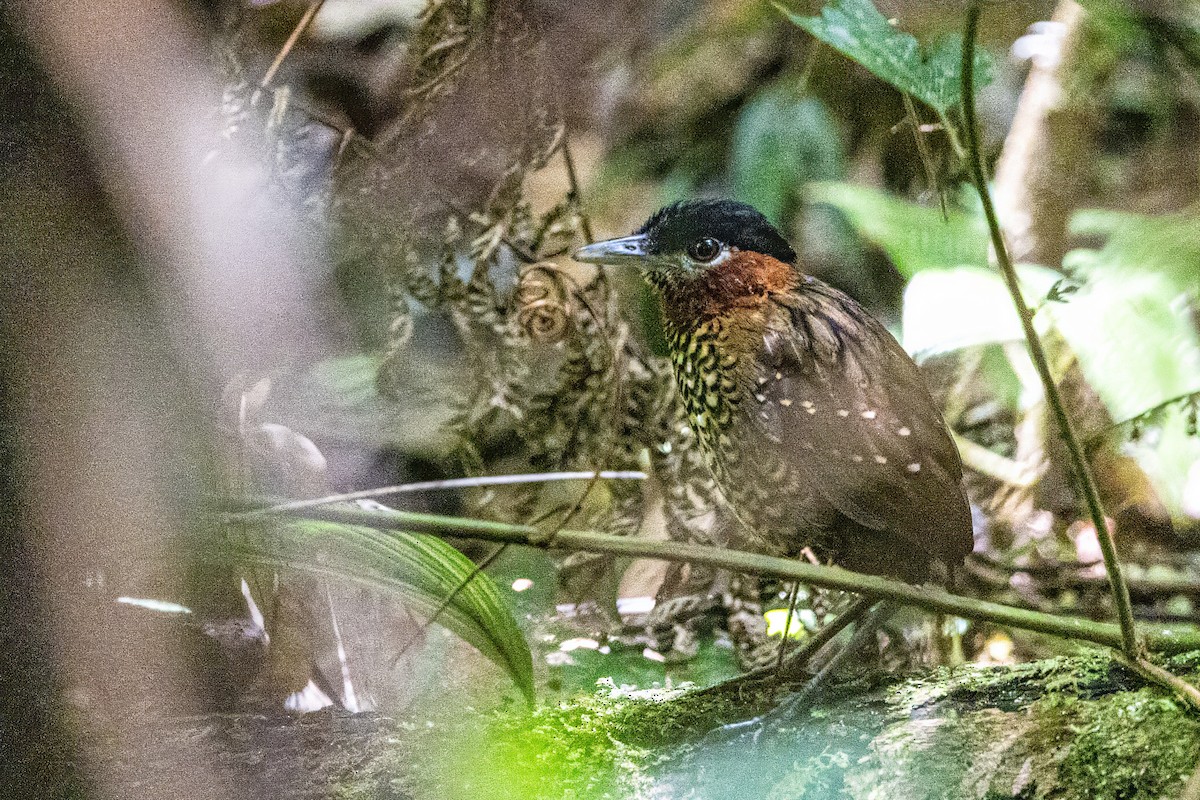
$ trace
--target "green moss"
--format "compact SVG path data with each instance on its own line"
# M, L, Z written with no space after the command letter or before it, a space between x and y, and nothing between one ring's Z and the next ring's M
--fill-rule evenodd
M618 728L614 735L626 742L646 747L659 747L681 743L731 721L744 719L767 710L773 706L774 690L760 682L724 686L720 685L703 690L664 692L641 692L628 695L632 700L614 718Z
M873 764L847 778L853 798L903 797L907 800L938 800L956 798L1055 798L1059 800L1134 800L1173 796L1194 767L1200 752L1200 719L1160 688L1136 688L1137 682L1102 653L1084 658L1063 658L1000 669L952 670L930 679L905 683L892 690L894 722L872 743Z
M1088 703L1057 700L1044 702L1047 712L1056 706L1063 712L1058 729L1070 731L1070 740L1059 768L1059 777L1067 793L1064 797L1092 798L1096 800L1129 800L1175 796L1180 791L1182 783L1192 772L1200 755L1200 719L1159 688L1147 688L1137 691L1111 695Z
M1103 651L1090 650L1076 656L1055 658L1015 665L989 667L966 665L949 668L943 667L923 675L911 676L896 685L889 697L898 709L911 711L930 704L950 702L961 708L990 707L1005 709L1022 707L1048 693L1063 693L1080 697L1098 696L1136 684L1135 679L1128 675Z

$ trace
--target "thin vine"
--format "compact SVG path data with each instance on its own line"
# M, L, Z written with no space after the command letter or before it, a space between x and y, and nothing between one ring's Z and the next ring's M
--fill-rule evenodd
M963 37L961 77L967 158L973 182L981 198L996 259L1020 320L1030 353L1042 383L1047 403L1051 408L1067 447L1074 472L1083 490L1084 498L1099 541L1122 635L1120 649L1130 659L1139 659L1144 651L1135 627L1131 600L1096 484L1083 448L1050 370L1047 356L1033 324L1033 315L1022 295L1017 274L1008 251L988 187L979 140L974 88L974 62L977 31L981 12L980 0L973 0L968 4Z

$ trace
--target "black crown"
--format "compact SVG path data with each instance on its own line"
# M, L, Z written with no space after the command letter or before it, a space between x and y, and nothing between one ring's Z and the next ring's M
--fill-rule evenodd
M689 245L705 237L714 238L730 246L771 256L786 263L795 264L797 254L776 228L758 211L748 204L726 199L679 202L662 208L650 217L636 233L647 235L650 252L659 255L684 252Z

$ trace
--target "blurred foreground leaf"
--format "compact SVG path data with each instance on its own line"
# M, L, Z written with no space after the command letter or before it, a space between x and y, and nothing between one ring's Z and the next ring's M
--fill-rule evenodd
M943 39L927 54L912 35L896 30L869 0L832 0L823 7L820 17L794 13L776 2L776 7L795 24L864 67L881 79L943 114L960 103L961 43L958 39ZM991 63L985 52L976 56L974 75L977 89L990 83L992 76Z
M1128 421L1168 401L1200 391L1200 340L1193 322L1182 310L1171 282L1161 275L1145 274L1107 277L1089 281L1069 302L1046 307L1055 325L1076 354L1088 382L1096 389L1115 421Z
M452 398L461 384L461 363L453 354L415 351L394 369L401 396L385 397L379 391L377 380L382 359L374 355L355 355L330 358L315 363L301 373L280 376L276 381L264 412L269 418L324 443L335 442L353 443L371 447L394 447L406 453L436 458L452 450L453 439L446 431L453 414Z
M451 546L435 536L398 532L382 532L370 528L315 521L304 521L276 525L247 527L247 537L236 548L236 554L250 562L277 568L292 569L341 581L347 581L399 596L416 612L428 618L434 614L469 577L469 581L439 613L436 621L476 647L483 655L506 670L529 702L534 700L532 657L527 643L492 580L484 573L475 573L475 563Z

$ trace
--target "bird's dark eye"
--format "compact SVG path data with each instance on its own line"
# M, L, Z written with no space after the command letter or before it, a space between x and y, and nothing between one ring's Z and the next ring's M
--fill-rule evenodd
M688 247L687 252L688 256L696 262L705 263L712 261L721 253L722 245L719 241L710 237L705 237L694 242Z

